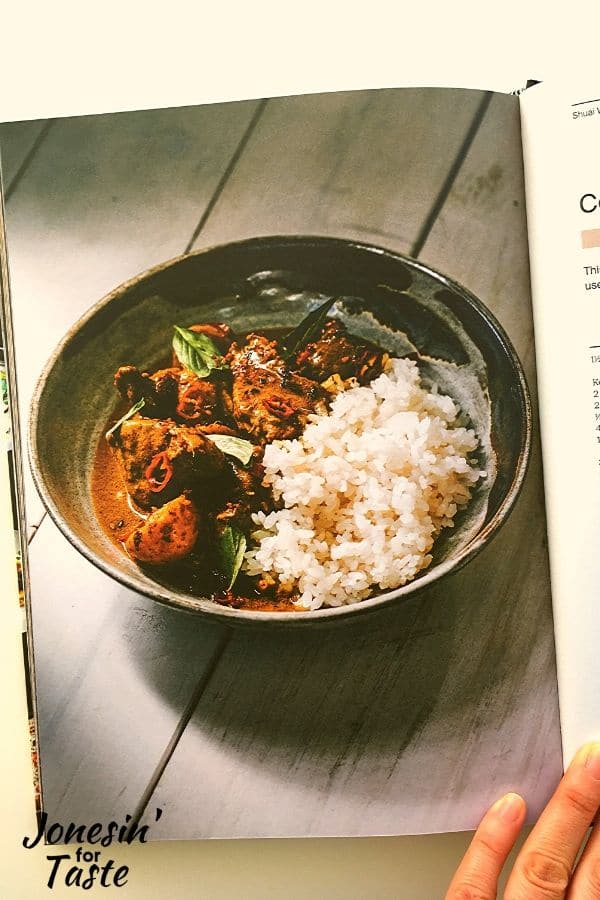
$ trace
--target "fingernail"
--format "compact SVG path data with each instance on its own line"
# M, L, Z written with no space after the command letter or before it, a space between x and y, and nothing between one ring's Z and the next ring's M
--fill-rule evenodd
M523 807L523 799L517 794L513 793L509 793L499 800L495 805L494 810L505 823L513 823L519 819L522 813Z
M593 743L588 746L585 762L585 767L594 779L600 780L600 743Z

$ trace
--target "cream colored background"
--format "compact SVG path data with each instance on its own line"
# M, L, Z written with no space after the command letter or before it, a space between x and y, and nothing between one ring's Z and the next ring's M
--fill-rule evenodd
M339 2L304 2L286 10L284 3L221 3L209 12L200 4L131 2L125 7L107 0L95 7L68 2L37 3L2 10L0 120L203 102L218 99L408 84L455 85L510 90L530 77L562 79L569 58L581 67L587 54L594 64L600 20L597 4L573 3L553 22L547 4L529 3L525 12L520 3L426 3L410 13L399 4L370 3L359 7ZM252 841L159 844L114 850L116 860L131 864L130 883L116 896L130 898L292 898L398 898L433 900L441 896L470 836L466 834L430 837L317 841ZM4 702L0 765L2 812L0 827L0 895L7 900L35 900L46 895L47 864L44 850L24 851L19 842L34 829L19 629L20 615L14 599L15 583L6 475L3 454L0 484L0 570L2 574L0 669ZM55 888L50 897L77 896L77 889Z

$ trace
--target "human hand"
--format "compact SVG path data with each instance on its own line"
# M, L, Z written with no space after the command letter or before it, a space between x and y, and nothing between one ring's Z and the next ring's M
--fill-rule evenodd
M600 808L600 743L591 743L580 749L518 855L509 877L504 895L505 900L600 900L600 822L594 826L576 867L575 862L588 830ZM508 794L493 805L483 819L449 887L445 900L495 900L501 871L523 825L526 809L524 800L516 794Z

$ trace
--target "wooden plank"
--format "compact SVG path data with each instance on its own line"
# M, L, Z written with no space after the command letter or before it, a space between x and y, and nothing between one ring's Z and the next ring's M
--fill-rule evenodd
M309 636L245 634L231 641L153 796L152 803L165 808L165 816L153 829L155 837L285 836L419 832L473 827L488 803L508 788L524 790L535 815L560 770L553 649L538 456L522 498L508 525L487 551L443 585L361 627L343 627ZM497 134L513 125L516 103L511 99L492 104L439 219L445 244L435 226L425 247L427 259L468 284L470 272L478 272L476 289L488 296L496 289L505 311L531 337L523 212L512 203L522 197L518 161L518 133L513 127L511 157ZM302 222L328 224L338 233L360 195L374 211L370 179L382 173L356 172L357 192L320 191L324 184L344 184L345 143L339 145L342 162L320 158L310 177L304 165L306 148L321 146L318 123L328 121L318 99L310 127L295 108L288 161L282 146L282 108L264 116L201 239L243 235L253 225L255 231L314 230ZM489 168L504 159L505 174L481 216L472 216L472 234L462 219L456 234L448 222L462 184L477 177L482 157ZM388 209L399 208L408 189L388 162L376 193ZM431 206L424 202L409 231L395 234L396 246L405 249L415 238ZM486 229L502 234L502 253L476 244L484 216ZM413 147L414 154L433 161L446 145L443 127L435 142ZM378 157L377 121L370 118L369 152L351 151L363 163ZM344 106L351 134L361 134L359 110L353 118ZM379 133L387 135L393 113L389 106L379 121ZM284 196L294 197L296 179L301 209L288 212ZM274 213L263 198L274 170ZM416 100L410 107L412 117L433 119ZM433 167L422 162L418 177L428 179ZM405 135L419 134L408 119L403 121ZM531 699L537 704L535 730L531 726ZM335 169L339 182L322 174ZM363 115L373 115L371 106L363 105ZM368 234L377 227L375 210ZM527 529L527 556L522 554ZM335 141L328 148L335 158Z
M184 250L250 121L257 104L245 103L63 120L55 123L9 202L7 219L21 411L24 425L32 386L45 359L70 325L101 295L134 273ZM211 652L213 639L211 629L197 630L195 621L161 612L156 605L122 589L77 555L46 517L35 534L30 547L33 624L44 801L48 813L67 821L132 811L153 772ZM31 485L26 505L30 521L36 508Z
M4 191L9 190L15 176L24 162L28 154L32 149L45 124L45 120L4 123L0 123L0 161Z
M321 234L359 238L407 252L445 179L482 97L479 91L383 90L303 96L270 100L241 160L236 167L195 245L200 246L257 235L285 233Z
M213 653L222 629L169 609L118 585L71 548L47 516L31 546L30 565L38 722L44 808L53 821L72 822L123 820L126 813L133 813L196 684Z
M494 313L508 332L527 370L531 386L535 389L532 322L521 144L516 138L519 133L519 106L514 96L495 94L492 100L484 121L420 255L421 259L456 279L476 294Z
M22 425L26 420L32 391L41 367L65 332L88 307L121 282L156 263L182 253L251 119L255 102L63 119L55 122L7 206L6 224ZM29 525L36 525L44 513L30 478L27 478L27 505Z
M528 753L521 783L537 786L530 799L534 809L539 809L552 790L562 769L550 580L547 555L546 526L539 426L537 419L537 392L533 322L531 305L521 144L514 139L520 128L519 107L513 96L494 95L485 120L422 251L421 257L467 286L492 310L506 330L521 358L532 397L536 425L527 488L509 524L513 552L507 557L504 545L497 541L486 552L491 572L507 568L507 558L520 565L521 576L513 581L509 602L518 613L512 624L512 634L493 635L493 660L507 643L520 645L526 655L530 646L538 656L538 665L529 670L526 677L510 677L503 688L507 698L513 693L516 698L528 698L515 705L512 715L515 740L527 734ZM536 728L530 733L530 709L536 709ZM468 254L456 255L456 245L470 248ZM527 567L519 563L526 547Z

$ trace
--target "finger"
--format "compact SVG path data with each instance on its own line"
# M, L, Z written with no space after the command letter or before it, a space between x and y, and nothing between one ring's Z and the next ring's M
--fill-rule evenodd
M524 845L517 859L506 888L505 900L561 900L565 897L576 857L590 825L600 805L600 743L587 745L579 751L560 783L556 791Z
M446 895L446 900L496 900L498 878L508 855L514 844L524 821L526 808L523 799L516 794L508 794L494 804L484 817L453 879Z
M600 824L597 824L594 828L578 864L569 890L568 897L574 900L600 900Z

